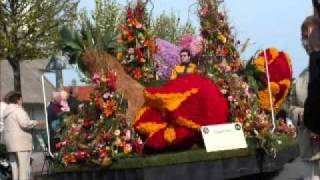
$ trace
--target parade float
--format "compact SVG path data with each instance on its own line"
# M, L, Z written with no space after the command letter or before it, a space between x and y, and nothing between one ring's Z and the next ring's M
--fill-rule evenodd
M65 28L62 31L62 49L70 58L70 63L75 63L88 78L94 90L88 94L88 100L81 105L78 114L63 113L60 117L61 127L56 138L56 160L49 168L49 177L63 179L192 179L225 179L279 170L285 163L298 155L294 138L295 130L287 125L284 105L289 95L292 83L292 69L289 55L275 48L264 49L247 61L241 60L238 48L239 43L232 34L226 15L220 8L221 2L213 0L199 0L198 13L201 27L199 36L187 34L176 44L157 38L148 31L146 2L139 1L126 7L126 17L120 28L120 34L117 42L121 48L112 52L108 52L95 46L94 35L89 31L73 32ZM207 152L201 136L201 126L240 122L249 148L224 151ZM172 70L180 65L179 51L184 48L190 49L196 69L194 73L189 73L174 79L170 78Z

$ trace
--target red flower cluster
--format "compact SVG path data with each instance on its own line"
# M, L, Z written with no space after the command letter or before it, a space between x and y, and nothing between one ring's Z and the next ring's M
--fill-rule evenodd
M59 157L64 164L67 165L73 163L94 163L102 166L106 166L112 163L112 159L119 158L123 156L127 156L134 152L137 147L137 153L142 153L142 144L140 139L136 135L125 119L124 119L116 114L125 112L120 108L122 100L121 97L114 93L116 82L116 75L112 72L106 72L108 73L93 74L92 81L94 86L94 90L90 95L90 100L83 103L79 114L64 117L64 124L62 128L60 141L56 144L56 148L59 152Z

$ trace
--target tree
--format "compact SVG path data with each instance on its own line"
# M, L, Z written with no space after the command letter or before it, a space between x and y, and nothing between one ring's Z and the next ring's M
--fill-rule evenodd
M77 64L83 76L83 80L87 81L90 74L89 69L84 63L82 56L85 51L95 49L101 51L107 52L113 55L115 55L119 47L117 40L119 33L119 28L122 17L122 8L119 3L114 0L95 0L96 8L93 13L89 13L86 9L82 9L79 14L78 24L77 24L76 28L71 28L66 26L62 28L60 32L61 34L60 48L69 58L69 63L73 64Z
M119 33L119 29L120 23L123 17L122 9L121 5L114 0L95 0L96 5L95 10L92 14L88 13L84 8L80 13L80 18L79 20L80 28L85 39L91 39L87 36L92 36L93 44L96 49L103 50L110 53L115 53L118 47L117 40Z
M154 19L152 23L152 30L155 36L166 40L170 42L175 43L180 39L182 35L187 34L194 34L195 32L195 28L190 22L182 23L181 24L180 18L176 16L172 11L170 15L169 15L164 12L162 14Z
M21 92L20 67L20 62L24 60L39 57L45 57L54 52L58 46L57 42L59 39L59 29L61 25L68 24L70 25L76 18L76 14L78 2L77 0L1 0L0 5L0 59L7 59L12 68L14 73L14 89Z

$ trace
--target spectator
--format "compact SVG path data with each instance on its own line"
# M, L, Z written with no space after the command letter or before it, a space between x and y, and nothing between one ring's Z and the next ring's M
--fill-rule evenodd
M193 63L191 61L191 53L189 49L182 49L180 52L180 54L181 64L175 67L172 71L171 75L171 79L175 79L179 77L180 76L187 74L195 73L197 68L197 66Z
M7 96L8 104L4 112L4 138L6 147L9 154L9 159L12 169L12 176L14 180L29 180L29 174L31 153L33 145L32 144L32 134L30 130L37 126L44 126L44 123L40 121L31 120L22 106L22 95L18 92L13 91L9 92Z
M289 117L293 122L297 129L298 141L300 152L300 156L302 160L304 167L304 175L303 180L312 180L319 179L320 172L319 165L319 160L318 153L320 148L318 143L314 143L312 139L312 134L310 130L305 126L303 119L303 115L304 109L303 107L307 96L308 76L308 69L305 69L299 76L296 81L295 93L292 98L291 106L289 110Z
M1 100L0 105L0 135L1 133L0 139L1 137L0 142L0 144L4 144L3 129L4 131L4 111L7 106L7 103L3 101L3 103Z
M54 139L55 133L57 130L59 126L58 123L58 114L62 111L61 99L59 92L54 92L52 95L52 100L49 104L47 108L48 120L49 131L50 141L50 149L53 153L55 150L55 146Z
M76 114L78 113L78 109L80 104L80 101L78 99L78 88L76 87L71 87L69 90L69 95L67 99L68 104L70 108L70 112Z
M320 112L319 114L320 106L320 47L320 15L319 17L320 9L320 4L319 0L312 0L313 7L314 11L313 15L306 18L301 27L301 32L303 45L306 51L309 55L309 74L308 91L304 106L304 111L303 115L304 125L312 132L314 137L320 134Z
M69 94L64 91L59 91L61 92L54 92L52 96L52 100L49 104L47 108L48 120L49 129L50 143L50 149L53 153L55 150L55 136L58 131L60 127L59 120L59 114L63 112L67 112L70 110L67 101L68 95Z

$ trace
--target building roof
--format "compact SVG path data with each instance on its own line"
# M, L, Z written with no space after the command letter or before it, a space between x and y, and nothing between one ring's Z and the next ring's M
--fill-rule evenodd
M34 60L25 60L20 63L21 75L21 82L22 94L24 103L43 103L43 97L42 88L41 75L43 74L43 70L48 63L48 59L36 59ZM7 60L0 60L0 97L1 99L10 91L14 89L13 72L12 68ZM53 91L55 90L53 85L45 78L44 82L45 86L47 102L50 100Z

